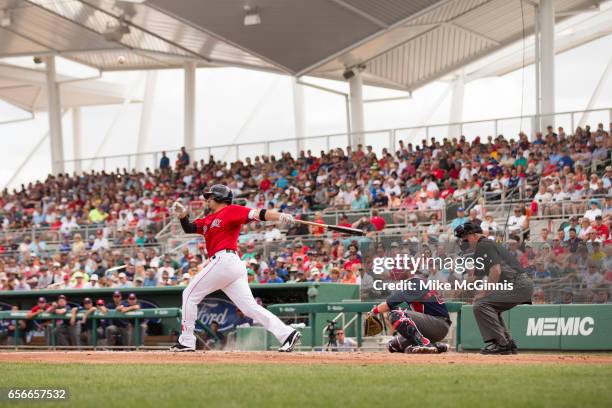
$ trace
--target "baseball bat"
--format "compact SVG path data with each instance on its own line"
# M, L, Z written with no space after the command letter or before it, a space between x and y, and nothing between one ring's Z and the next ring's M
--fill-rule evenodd
M351 235L355 235L364 236L366 231L359 229L348 227L339 226L335 225L323 224L302 220L297 220L297 218L294 222L302 224L325 228L334 231Z

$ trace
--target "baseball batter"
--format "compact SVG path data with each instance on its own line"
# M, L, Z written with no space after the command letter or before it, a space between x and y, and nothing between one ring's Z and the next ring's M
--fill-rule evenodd
M202 271L193 278L182 294L182 332L177 343L169 349L176 352L195 351L196 339L194 333L194 329L198 306L204 297L217 290L222 290L244 314L261 324L277 338L281 345L279 352L291 352L300 339L300 333L284 323L276 316L263 307L257 304L248 285L246 266L237 253L237 241L243 224L255 221L279 221L285 224L293 223L293 218L290 214L280 213L274 210L254 209L232 204L233 198L232 192L227 186L216 184L203 194L210 212L206 217L190 222L186 208L177 202L173 207L173 211L179 218L184 232L202 234L205 239L207 252L209 257Z

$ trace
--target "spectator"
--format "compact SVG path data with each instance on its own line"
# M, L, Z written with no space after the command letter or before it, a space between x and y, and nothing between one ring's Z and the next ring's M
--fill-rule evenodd
M219 350L223 349L226 340L224 335L219 329L219 324L217 321L213 320L210 325L210 329L205 333L205 345L207 349Z
M162 151L162 156L160 160L159 167L162 170L168 170L170 166L170 161L168 157L167 156L165 151Z
M569 239L565 241L564 242L565 246L568 248L571 253L576 253L579 247L582 242L582 240L577 236L575 228L571 227L568 232L569 232Z
M190 162L190 157L184 146L180 148L179 158L180 168L185 168L189 166Z
M521 236L523 231L525 231L528 227L528 221L526 217L521 211L518 207L514 209L514 214L508 218L507 227L508 233L516 235Z
M590 203L590 209L585 212L584 217L590 221L595 221L598 216L602 216L602 211L599 207L599 204L597 200L593 199L594 200L590 200L589 205Z
M100 224L102 223L108 218L108 214L104 212L103 208L99 206L97 206L90 210L88 217L89 222L93 224Z
M574 303L574 294L572 289L570 288L565 288L560 291L560 299L555 303L560 304L570 304Z
M465 209L462 207L458 207L457 211L457 215L452 221L450 227L450 231L454 232L457 227L464 224L469 221L468 220L468 219L465 215Z
M354 210L360 210L368 208L369 204L368 202L368 198L363 194L361 189L358 188L355 192L355 196L352 202L351 203L351 209Z
M374 225L376 231L383 231L386 225L386 222L384 218L380 216L378 210L374 209L373 211L372 209L372 214L369 221L372 225Z
M357 343L354 339L345 337L345 333L344 329L337 329L336 332L336 340L337 344L332 351L347 352L352 352L357 351Z
M595 217L595 221L591 227L596 233L596 237L602 241L606 241L608 239L609 235L609 230L608 226L603 223L603 216L599 215Z

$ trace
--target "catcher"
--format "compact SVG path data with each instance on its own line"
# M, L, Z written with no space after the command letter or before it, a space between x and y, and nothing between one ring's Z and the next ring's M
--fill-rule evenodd
M383 302L373 308L366 318L365 326L366 336L380 333L383 329L383 313L389 312L389 320L396 334L388 343L388 352L423 353L440 353L448 351L449 347L447 343L441 343L448 333L451 323L448 311L443 300L436 292L423 289L416 289L412 290L398 291L393 293ZM415 281L414 287L419 288L419 278L415 276L408 281ZM402 309L398 307L403 303L407 303L411 309Z

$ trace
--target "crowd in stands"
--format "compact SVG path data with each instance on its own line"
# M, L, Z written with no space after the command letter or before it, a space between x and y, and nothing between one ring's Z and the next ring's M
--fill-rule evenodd
M275 225L253 223L246 226L240 239L240 253L247 264L250 283L317 282L364 283L373 254L401 250L416 243L426 244L417 250L446 251L454 228L469 219L480 223L493 240L501 230L517 242L518 255L529 260L546 259L532 266L535 279L563 276L565 280L586 279L582 269L568 272L567 267L585 266L587 273L592 264L581 261L594 258L602 278L597 284L612 281L609 257L612 200L611 131L600 124L595 129L579 128L570 136L561 128L536 134L531 142L523 132L513 140L500 135L468 142L465 137L424 140L419 146L400 141L396 151L376 154L370 146L331 150L315 156L309 150L294 157L284 152L280 157L260 156L230 163L213 160L192 160L184 147L173 164L164 152L157 169L51 175L45 181L32 183L12 191L4 190L0 197L0 291L107 287L118 288L186 285L202 268L206 258L201 244L175 254L163 253L154 235L169 219L168 209L175 200L198 201L205 186L224 183L250 208L274 208L319 222L331 211L370 210L367 215L351 222L343 216L338 224L361 228L369 232L369 238L354 241L327 233L323 228L295 225L283 232ZM481 203L466 210L467 205L480 198L495 200L519 190L524 199L506 220L493 219ZM560 232L548 229L542 247L529 246L537 234L528 227L533 216L562 218L563 214L576 214ZM386 229L388 221L379 213L394 210L392 219L402 239L384 246L376 240L375 233ZM456 205L458 215L443 222L446 207ZM261 243L281 243L272 251L262 251ZM556 255L548 259L541 256L546 250ZM95 231L84 237L83 231ZM585 248L589 256L581 257ZM299 237L320 237L314 240Z

